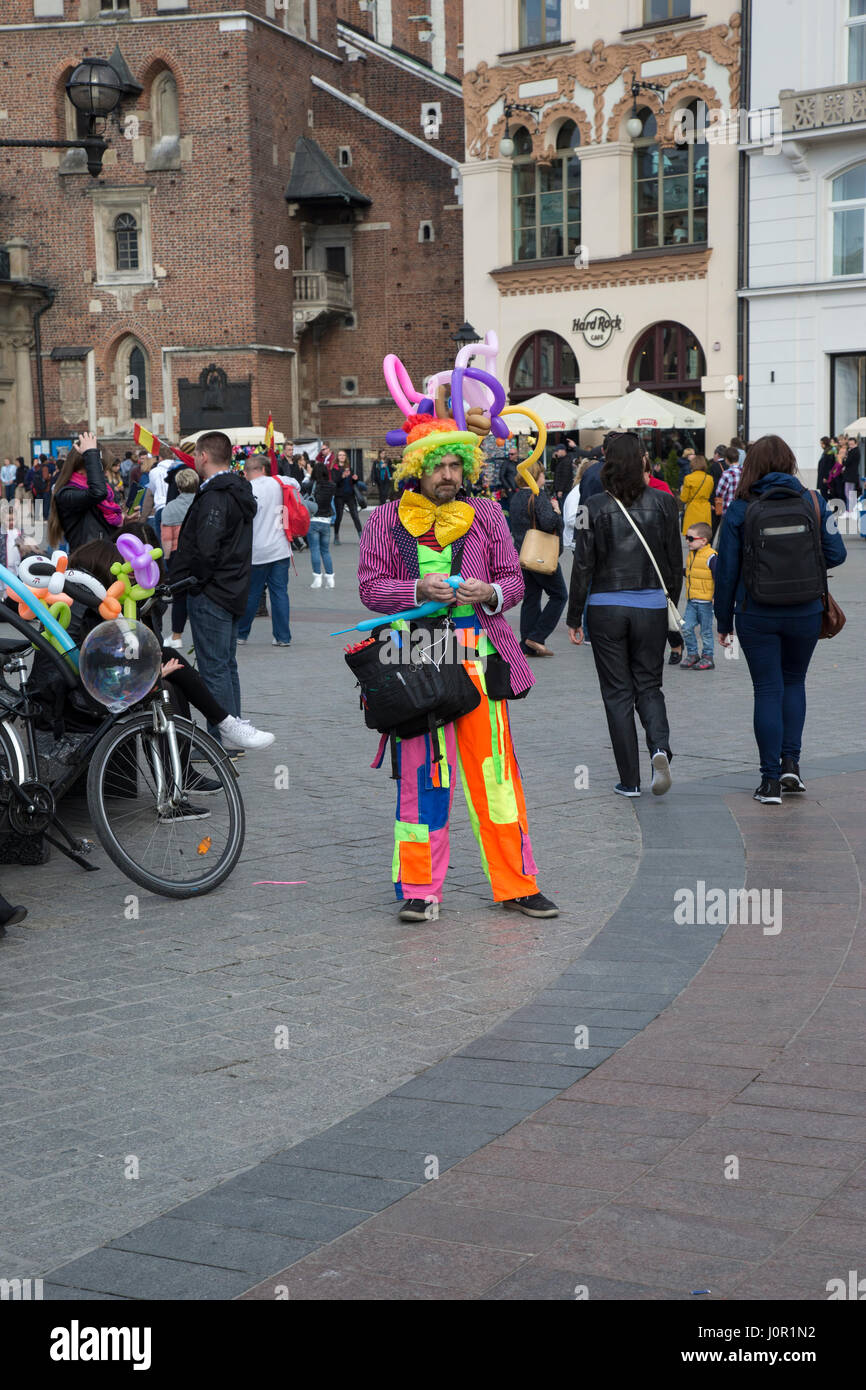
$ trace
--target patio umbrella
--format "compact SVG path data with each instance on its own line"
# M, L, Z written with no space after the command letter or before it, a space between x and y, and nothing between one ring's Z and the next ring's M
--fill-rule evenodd
M580 415L578 423L579 429L637 429L704 428L705 416L640 389L636 389Z
M541 393L533 397L518 403L510 408L509 425L513 433L520 434L536 433L537 428L530 418L519 414L524 408L540 418L550 431L577 429L580 411L575 402L555 397L547 393Z
M257 427L233 427L219 430L227 436L233 446L245 446L264 445L266 426ZM200 430L188 436L182 443L190 450L200 436L211 431L205 430ZM275 429L274 436L275 445L281 445L285 443L285 435Z
M848 435L863 435L866 431L866 416L859 418L852 423L848 425L844 432Z

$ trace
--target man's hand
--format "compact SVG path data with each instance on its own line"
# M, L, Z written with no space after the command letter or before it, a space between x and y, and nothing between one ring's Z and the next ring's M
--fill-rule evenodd
M418 581L416 591L419 600L430 601L434 600L442 604L453 604L455 600L455 592L447 583L443 576L438 574L428 574Z
M80 434L73 443L75 447L82 455L86 450L97 448L97 438L94 434L85 431Z
M583 627L578 628L568 628L569 637L571 642L575 645L582 645L584 641Z
M486 581L470 578L462 581L456 592L458 603L482 604L493 607L497 601L496 590Z
M724 647L729 647L732 643L732 633L723 633L719 632L719 638L720 644Z

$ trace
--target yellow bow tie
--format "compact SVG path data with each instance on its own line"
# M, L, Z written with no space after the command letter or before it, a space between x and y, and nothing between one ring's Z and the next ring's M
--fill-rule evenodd
M443 548L464 535L472 525L475 514L474 509L467 503L455 500L439 506L418 492L406 491L401 496L398 512L399 518L406 530L416 539L426 534L433 525L436 539Z

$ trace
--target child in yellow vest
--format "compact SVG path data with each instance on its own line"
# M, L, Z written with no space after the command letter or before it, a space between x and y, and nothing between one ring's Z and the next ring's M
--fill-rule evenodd
M712 533L710 525L700 522L694 522L686 528L685 534L689 550L685 572L687 602L684 614L684 637L687 653L681 664L681 669L709 670L714 669L713 653L714 649L713 616L714 577L717 553L710 545ZM695 630L698 625L701 629L702 651L699 656Z

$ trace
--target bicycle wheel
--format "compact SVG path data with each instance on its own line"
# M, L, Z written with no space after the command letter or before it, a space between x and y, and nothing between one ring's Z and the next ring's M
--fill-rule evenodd
M219 744L187 719L174 717L184 790L182 803L172 778L167 734L155 731L153 714L146 710L126 718L109 730L94 752L88 774L87 793L90 815L100 840L110 858L131 880L160 895L183 898L210 892L229 876L241 855L245 832L245 814L234 767ZM219 785L204 792L192 790L203 778Z

